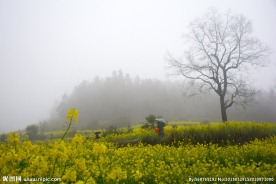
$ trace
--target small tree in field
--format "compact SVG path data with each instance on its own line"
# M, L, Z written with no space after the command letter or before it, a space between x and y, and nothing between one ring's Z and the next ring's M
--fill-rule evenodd
M152 128L154 128L154 124L156 117L155 115L151 114L145 118L147 122L147 123L151 124Z
M38 133L39 127L37 125L33 124L34 125L28 125L26 128L26 133L28 136L30 140L34 140L38 138Z
M201 93L206 93L212 91L214 91L219 97L222 121L227 122L227 109L231 107L234 104L246 105L250 101L256 93L254 89L249 86L248 81L244 78L244 74L250 65L257 67L265 66L267 62L266 58L270 53L270 49L265 45L251 35L252 31L252 25L250 21L242 15L220 14L215 10L211 10L207 15L191 22L189 28L190 32L184 36L191 47L184 53L186 57L177 59L171 56L168 59L169 65L174 74L182 76L189 80L191 85L197 85L196 88Z

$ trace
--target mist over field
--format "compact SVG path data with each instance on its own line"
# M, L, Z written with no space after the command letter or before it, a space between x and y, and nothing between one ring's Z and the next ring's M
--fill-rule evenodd
M193 97L187 96L187 92L192 89L185 88L185 84L179 82L163 81L148 79L131 78L131 76L120 71L114 71L112 77L102 78L96 77L91 81L84 81L75 87L71 95L64 95L61 101L55 107L50 119L47 122L49 123L44 128L48 130L61 129L68 109L74 107L79 110L79 122L75 127L82 129L100 129L107 128L111 126L116 127L125 127L129 125L133 125L145 122L145 118L150 114L163 117L170 121L184 120L189 121L197 121L201 122L208 121L221 121L218 97L214 94L198 95ZM229 110L230 120L243 121L248 121L275 122L276 116L274 112L276 108L276 94L273 90L260 92L255 98L255 102L250 103L245 110L240 106L236 106Z
M25 129L27 125L36 124L46 122L49 130L54 128L61 129L68 109L74 107L79 110L79 120L78 128L85 129L104 128L111 125L122 126L143 122L145 117L152 113L170 120L204 121L202 120L221 121L219 100L215 93L211 93L188 97L187 92L192 90L182 78L173 76L168 67L167 57L169 53L177 58L182 57L189 44L183 40L183 35L188 32L188 26L194 19L203 15L212 7L216 8L222 14L229 10L234 14L242 14L252 22L252 34L270 48L271 52L267 66L262 68L250 67L245 75L258 92L254 100L246 105L246 109L240 106L232 106L228 112L228 119L242 121L252 120L270 122L275 122L276 93L276 38L275 33L276 3L272 0L259 1L255 0L228 0L224 1L214 0L183 1L179 0L171 1L166 0L140 1L136 0L102 1L72 1L0 0L0 133Z

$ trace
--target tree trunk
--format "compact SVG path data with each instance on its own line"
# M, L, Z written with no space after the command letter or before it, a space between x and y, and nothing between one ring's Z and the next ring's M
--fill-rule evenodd
M223 122L227 122L227 117L226 108L224 102L224 96L220 96L220 100L221 112L222 120Z

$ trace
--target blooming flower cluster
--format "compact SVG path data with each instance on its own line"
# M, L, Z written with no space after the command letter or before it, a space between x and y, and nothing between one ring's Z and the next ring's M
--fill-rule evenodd
M221 147L215 144L183 144L179 143L178 146L150 145L144 145L140 143L134 146L117 147L103 139L97 142L92 139L87 139L78 133L70 140L59 140L37 144L32 143L28 140L21 142L17 134L10 134L7 143L0 143L0 175L3 176L9 175L13 176L32 177L49 177L62 178L62 183L185 183L189 181L189 178L208 177L272 177L276 178L276 136L263 140L258 140L242 145L232 145Z
M66 119L69 123L67 129L63 135L61 139L63 140L66 135L68 132L72 124L72 120L73 121L76 123L78 123L78 110L74 108L70 108L72 109L69 109L67 114Z
M78 123L78 110L74 108L70 108L72 109L69 109L67 113L66 120L70 121L69 122L73 120L77 123Z

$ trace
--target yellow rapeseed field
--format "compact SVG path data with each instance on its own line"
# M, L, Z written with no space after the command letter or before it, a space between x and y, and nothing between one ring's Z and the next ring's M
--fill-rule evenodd
M186 183L202 181L209 183L238 180L247 181L275 182L276 176L276 147L275 124L263 124L234 122L225 124L220 123L203 125L165 127L165 137L160 138L150 129L144 129L137 127L132 131L119 134L112 133L98 140L90 136L84 136L78 133L72 138L65 138L73 121L78 123L78 111L73 108L68 110L67 120L68 126L61 139L34 143L29 140L22 141L17 133L8 134L8 142L0 142L0 170L1 182L11 181L19 181L23 182L27 179L48 178L60 178L59 183L87 183L91 184L120 183L128 183L132 184L139 183L157 184L168 183ZM252 137L259 138L249 142ZM242 144L235 144L243 139ZM227 140L226 144L220 140ZM152 144L143 144L143 142ZM44 183L40 181L35 183Z
M92 139L87 139L80 134L76 134L71 140L58 140L51 142L45 142L41 144L34 144L28 140L21 142L17 133L9 134L7 143L0 143L0 176L21 176L22 178L41 177L48 177L61 178L63 183L169 183L188 183L191 179L206 178L276 178L276 137L271 137L264 140L256 140L241 146L235 145L225 146L221 147L215 144L187 144L179 143L178 146L160 145L144 145L140 143L134 146L117 147L112 143L107 142L103 139L99 141Z

